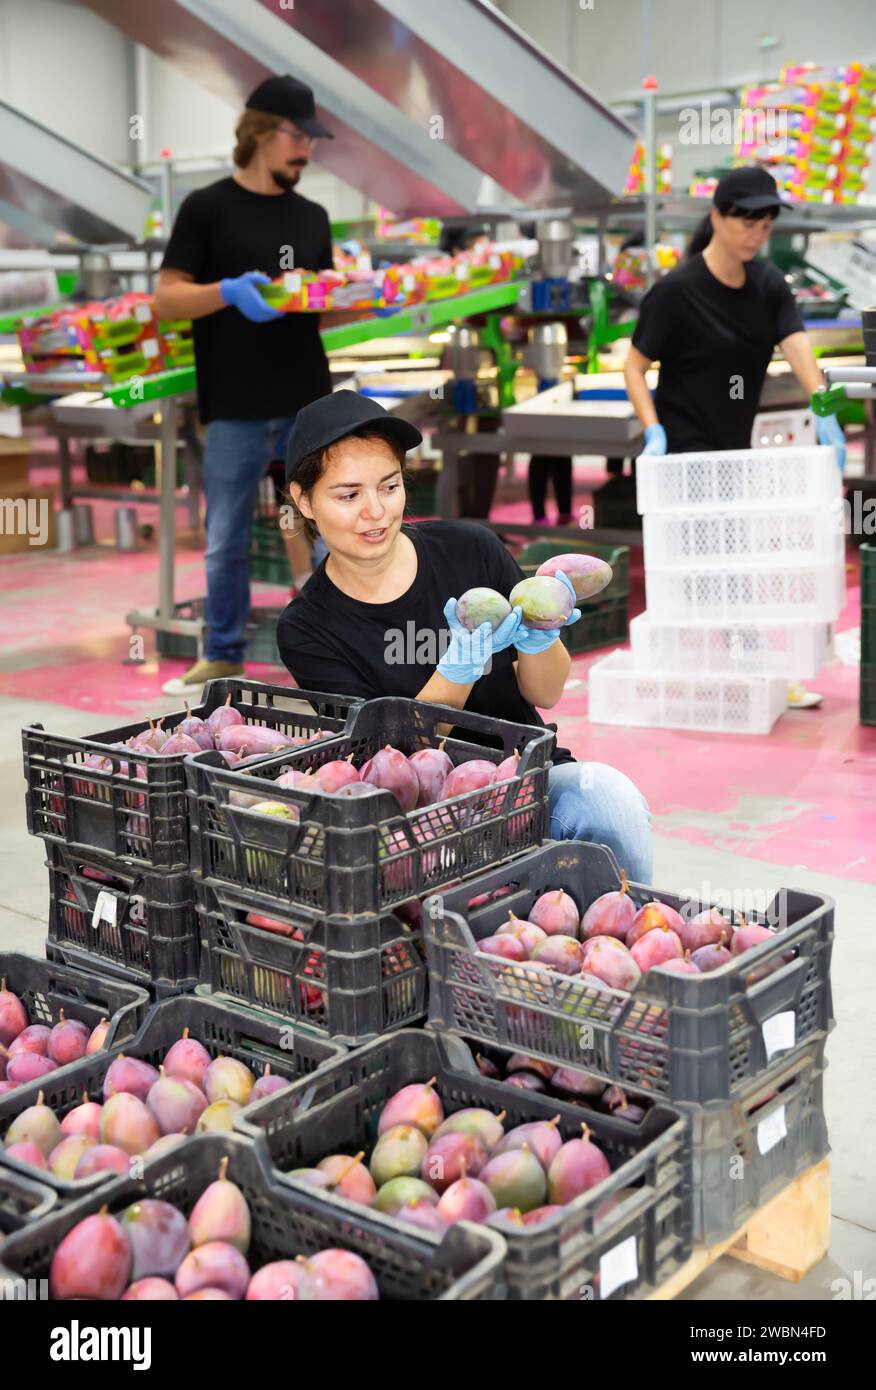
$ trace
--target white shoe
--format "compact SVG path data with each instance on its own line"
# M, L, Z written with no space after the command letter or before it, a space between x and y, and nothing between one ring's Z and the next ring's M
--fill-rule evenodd
M823 694L808 690L800 684L795 682L790 682L788 686L787 699L788 709L805 709L819 707L823 700Z

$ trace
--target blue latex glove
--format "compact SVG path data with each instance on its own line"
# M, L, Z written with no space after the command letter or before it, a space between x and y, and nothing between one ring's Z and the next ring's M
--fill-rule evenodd
M844 469L846 457L846 444L843 430L835 414L826 416L815 416L816 437L819 445L834 446L837 453L837 461L841 475L844 473Z
M450 633L450 641L437 667L439 673L453 684L472 684L482 676L489 666L492 656L511 645L520 624L520 609L513 609L494 633L487 621L472 633L460 623L457 617L456 598L450 598L444 608L444 614Z
M235 278L223 279L220 283L220 294L224 303L234 307L251 322L262 323L282 317L282 312L267 303L259 293L256 285L270 283L270 277L260 271L251 271Z
M661 456L668 453L668 446L666 432L662 425L656 423L646 427L644 432L645 440L645 445L640 456Z
M539 654L547 649L560 639L562 628L542 630L529 628L521 621L513 640L516 648L521 653L531 655ZM554 577L565 585L575 602L574 588L567 576L562 571L557 571ZM569 627L581 617L580 610L575 606L564 626ZM519 607L512 610L516 613L522 613Z

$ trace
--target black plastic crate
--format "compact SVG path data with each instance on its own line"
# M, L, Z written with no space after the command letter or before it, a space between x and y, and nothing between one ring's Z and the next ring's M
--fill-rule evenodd
M56 1193L47 1187L0 1162L0 1237L4 1237L45 1216L53 1209L57 1200ZM15 1297L8 1292L4 1292L3 1298Z
M189 832L183 755L164 758L158 754L129 754L107 748L109 743L122 742L149 727L146 720L81 739L52 735L36 724L22 730L29 832L54 843L111 854L130 862L165 870L182 869L189 865ZM203 693L203 703L191 712L203 718L225 702L228 695L249 723L276 728L294 738L322 729L344 730L350 708L361 702L345 697L238 679L209 682ZM112 761L112 771L83 767L86 758L96 754ZM163 727L171 731L187 714L182 710L163 717ZM312 712L301 713L291 707L300 702L310 705ZM135 776L138 764L146 769L145 782Z
M678 1106L689 1116L692 1127L693 1167L693 1232L695 1241L712 1244L733 1234L762 1206L805 1170L822 1160L830 1152L823 1103L823 1086L825 1038L823 1034L811 1039L791 1057L777 1063L741 1092L733 1103L719 1106Z
M212 888L196 880L195 889L201 928L201 979L210 992L288 1019L344 1044L356 1045L420 1020L425 1015L427 975L421 936L391 912L345 918L309 917L279 904L268 915L287 926L290 935L282 935L245 922L253 904L218 885Z
M876 604L862 606L861 614L861 662L862 666L868 665L872 666L876 665Z
M620 1084L641 1086L674 1102L735 1100L765 1070L781 1049L795 1048L831 1025L830 961L833 938L833 902L828 898L795 890L783 890L764 913L746 913L749 922L787 923L776 939L708 974L689 976L649 970L629 994L591 987L578 977L526 972L506 959L477 952L475 942L491 936L511 911L523 920L535 899L549 889L563 888L573 897L581 915L599 895L618 888L621 874L609 849L578 841L552 842L519 861L426 901L422 922L429 970L429 1024L555 1062L576 1065ZM689 902L665 891L629 884L636 906L655 898L693 914L710 904ZM493 902L469 909L471 897L511 888ZM754 983L746 979L755 971L773 971Z
M612 1166L611 1178L566 1206L562 1213L539 1227L501 1229L508 1251L506 1269L509 1298L517 1300L580 1300L599 1297L604 1258L628 1241L634 1245L637 1277L617 1290L617 1297L628 1297L664 1281L689 1255L691 1238L690 1126L678 1110L659 1100L638 1124L539 1094L519 1090L482 1076L465 1040L424 1030L398 1032L354 1052L329 1067L310 1083L261 1101L236 1118L238 1130L264 1143L281 1180L298 1190L296 1182L282 1175L297 1167L312 1166L329 1153L372 1151L381 1110L395 1090L434 1077L446 1114L471 1106L506 1112L506 1128L559 1115L563 1138L579 1137L584 1120ZM323 1200L352 1212L358 1209L354 1203L333 1195ZM633 1189L616 1207L610 1206L623 1189ZM405 1224L387 1216L395 1229L407 1229Z
M92 1030L105 1018L109 1024L106 1047L118 1046L135 1036L153 1004L146 990L128 982L113 982L93 971L73 968L19 952L0 952L0 980L6 980L6 986L20 998L26 1010L29 1024L53 1026L59 1021L62 1009L67 1018L76 1019Z
M252 1238L247 1258L253 1270L268 1262L310 1255L327 1248L343 1248L357 1253L370 1265L383 1299L412 1301L451 1300L500 1300L503 1296L504 1243L494 1232L462 1222L455 1228L453 1240L439 1244L433 1235L420 1231L403 1232L371 1210L341 1211L317 1200L311 1192L276 1182L265 1166L259 1150L242 1135L199 1135L149 1164L140 1179L121 1177L10 1236L0 1251L0 1278L47 1279L54 1250L72 1226L107 1205L114 1214L147 1197L170 1202L188 1214L206 1187L216 1179L223 1159L228 1158L227 1176L238 1185L247 1200L252 1222Z
M869 665L862 664L860 668L860 695L859 700L860 722L866 725L876 725L876 663Z
M309 1036L280 1021L251 1013L228 1002L188 995L167 1000L152 1007L135 1037L119 1047L88 1057L0 1097L0 1135L4 1135L16 1116L36 1102L39 1092L60 1120L81 1101L85 1091L92 1099L100 1099L106 1072L115 1055L136 1057L158 1067L172 1044L188 1029L189 1036L203 1044L211 1056L227 1055L247 1064L257 1077L268 1064L272 1072L292 1080L303 1079L345 1055L345 1047ZM4 1165L54 1191L60 1200L69 1201L116 1177L110 1172L68 1182L0 1154L0 1171Z
M539 845L546 834L548 774L555 741L554 732L413 700L386 697L369 701L350 711L350 724L343 735L250 765L245 773L218 766L216 754L204 753L187 761L192 817L192 871L214 887L220 882L235 887L251 904L270 915L280 903L328 916L375 913L500 863ZM517 774L502 783L405 814L389 791L357 800L277 787L272 780L285 768L314 769L328 761L350 756L358 767L388 743L406 753L439 744L441 725L454 726L444 748L455 764L477 757L499 763L516 750L521 753ZM268 816L229 803L232 791L265 796L268 782L270 799L287 803L299 809L299 822Z
M876 605L876 546L868 544L862 544L859 549L861 572L861 605Z
M129 866L109 856L84 856L70 848L47 844L50 891L47 955L120 979L127 979L153 993L174 994L193 990L199 981L199 930L195 909L192 879L188 871L174 874Z

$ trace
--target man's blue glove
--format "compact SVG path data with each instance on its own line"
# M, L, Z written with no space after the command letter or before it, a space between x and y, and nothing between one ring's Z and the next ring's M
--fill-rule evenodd
M282 312L269 305L257 290L256 285L270 283L270 277L260 271L251 271L235 278L223 279L220 283L220 294L224 303L234 307L251 322L262 323L282 317Z
M844 472L846 456L846 444L843 430L835 414L826 416L815 416L815 424L817 441L821 445L832 446L836 448L839 470L842 476Z
M645 440L645 445L640 456L661 456L668 453L668 444L665 429L658 422L646 427L644 432Z
M516 649L523 654L532 655L539 654L547 649L560 639L561 628L547 629L548 630L529 628L521 621L513 640ZM557 571L554 577L563 583L569 591L574 603L575 597L574 588L567 576L561 571ZM581 617L580 610L575 606L564 626L568 627ZM512 612L521 613L519 606Z
M513 609L494 633L487 621L472 633L460 623L457 617L456 598L450 598L444 608L444 614L450 633L450 641L437 667L438 672L453 684L472 684L483 675L493 655L511 646L520 623L520 609Z

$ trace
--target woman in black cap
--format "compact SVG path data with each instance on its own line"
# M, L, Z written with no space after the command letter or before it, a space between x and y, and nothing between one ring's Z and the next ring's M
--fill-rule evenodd
M421 442L421 432L367 398L341 390L299 410L289 441L286 475L292 512L307 534L320 533L329 553L281 617L278 628L279 653L300 687L368 698L391 695L418 699L528 725L544 724L535 707L550 709L560 700L571 663L558 629L539 631L525 627L516 608L492 635L487 625L472 635L457 621L456 597L472 587L490 587L507 596L523 574L498 538L487 528L471 522L404 522L405 493L403 468L406 452ZM626 776L602 763L576 763L568 749L556 748L549 781L551 836L556 839L582 839L608 845L631 879L647 884L651 877L650 817L643 797Z
M652 287L643 300L625 369L625 387L645 431L645 455L751 448L752 429L766 373L777 343L808 398L823 382L793 296L779 267L758 257L783 204L773 177L763 168L752 166L730 170L717 184L711 210L695 234L686 260ZM844 468L846 443L836 417L815 417L818 442L836 447L839 470ZM661 364L653 402L644 375L656 358Z

